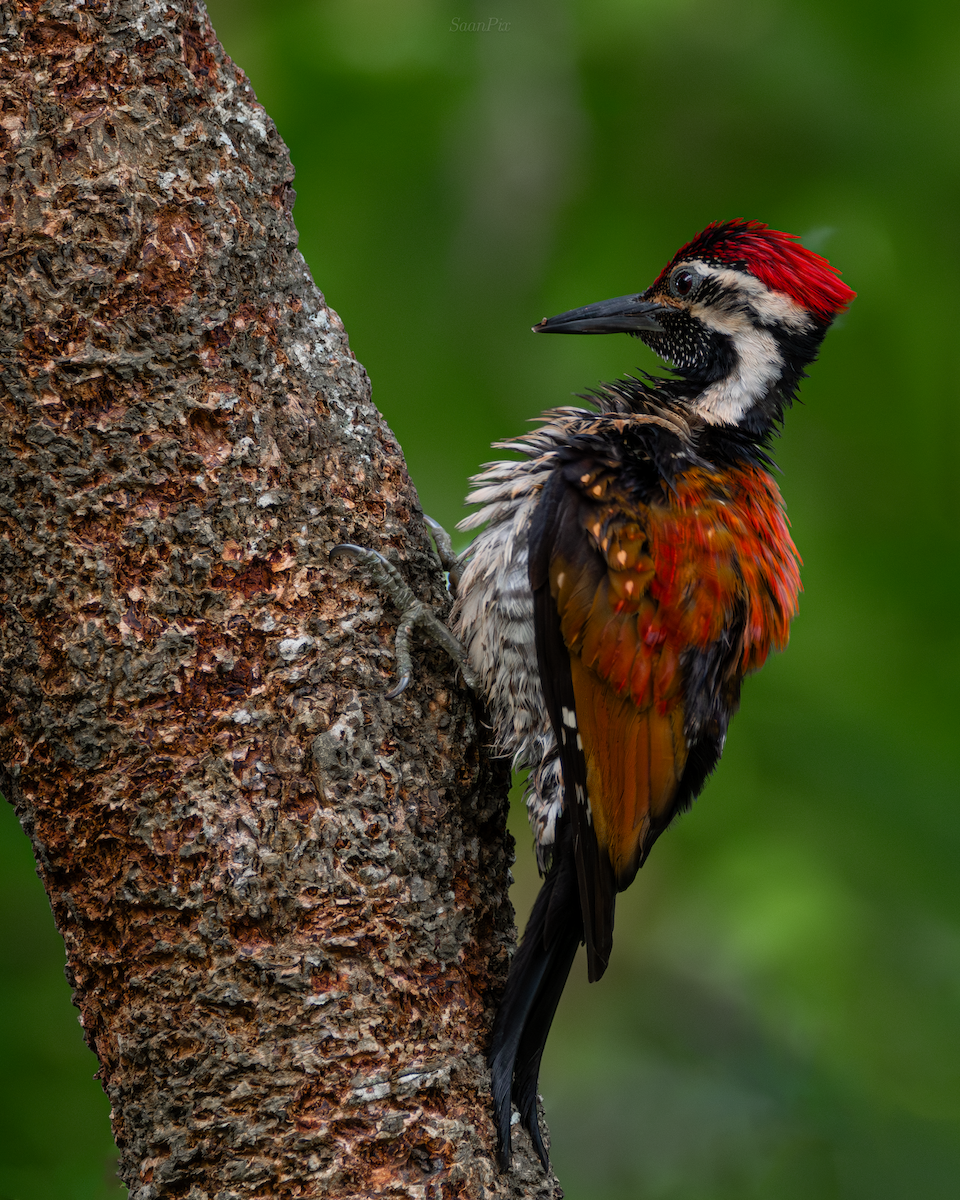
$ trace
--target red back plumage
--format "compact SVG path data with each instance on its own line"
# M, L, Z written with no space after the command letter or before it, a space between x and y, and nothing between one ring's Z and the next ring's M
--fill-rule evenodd
M664 278L674 265L685 260L698 259L712 265L746 269L770 289L784 293L819 318L829 320L849 306L856 294L840 278L838 273L825 258L801 245L794 235L771 229L760 221L737 220L712 223L679 251L660 278Z

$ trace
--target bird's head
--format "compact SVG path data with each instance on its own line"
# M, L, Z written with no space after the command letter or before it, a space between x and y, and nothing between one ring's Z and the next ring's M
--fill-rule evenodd
M682 248L646 291L579 308L545 320L533 328L538 332L575 333L625 332L638 336L675 369L680 380L678 397L708 424L734 426L763 435L777 423L834 318L849 305L855 295L824 258L800 245L794 237L753 221L715 222Z

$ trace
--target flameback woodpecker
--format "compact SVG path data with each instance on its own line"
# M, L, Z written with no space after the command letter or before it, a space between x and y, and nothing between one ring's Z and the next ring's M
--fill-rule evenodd
M460 527L482 529L465 556L451 625L493 718L498 748L528 773L526 800L544 880L511 969L493 1032L490 1060L501 1166L510 1165L512 1103L546 1168L549 1162L537 1118L537 1080L545 1041L577 949L585 941L589 980L602 977L611 952L616 894L630 884L660 834L696 797L719 758L744 675L761 667L770 651L785 647L800 590L799 564L767 450L830 324L855 296L825 259L759 222L738 220L711 225L680 250L647 291L563 313L534 326L539 333L627 333L639 337L674 369L669 377L625 378L588 395L589 406L548 411L535 431L495 447L520 456L490 464L475 479L467 502L480 506Z
M534 432L495 446L520 456L490 464L475 479L467 502L479 506L460 528L482 530L450 575L458 583L450 632L408 589L394 566L377 553L350 544L334 548L362 561L403 610L397 636L398 695L411 679L409 637L417 624L427 627L462 667L465 680L486 700L498 750L528 772L526 800L544 880L509 973L489 1049L500 1164L509 1167L513 1104L545 1168L550 1166L537 1115L537 1080L545 1042L577 949L585 941L589 979L601 978L611 953L616 895L631 883L659 835L696 798L719 759L744 676L786 645L800 590L799 563L767 451L829 327L855 296L825 259L757 221L714 223L681 249L646 291L572 310L538 323L535 332L593 334L624 332L640 338L674 369L668 377L628 377L588 394L589 408L565 407L546 412Z

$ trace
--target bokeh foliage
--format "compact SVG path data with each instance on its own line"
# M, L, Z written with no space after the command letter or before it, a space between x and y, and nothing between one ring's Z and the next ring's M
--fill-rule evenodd
M960 1175L960 704L957 330L960 326L960 11L940 0L897 6L878 0L512 0L488 11L446 0L210 0L212 22L278 125L296 164L301 248L373 380L374 397L399 437L426 510L452 528L469 474L489 457L489 441L520 433L529 417L604 379L657 363L639 344L622 337L546 339L527 332L542 315L644 287L681 243L712 219L746 215L797 233L837 264L861 296L832 333L776 448L806 586L790 649L747 684L723 763L693 812L668 833L620 907L613 964L602 983L588 988L577 966L544 1061L542 1085L565 1195L576 1200L882 1200L956 1197ZM105 1200L106 1107L71 1015L60 947L13 816L3 811L3 1045L0 1049L0 1200ZM522 814L518 816L517 905L523 918L537 884Z

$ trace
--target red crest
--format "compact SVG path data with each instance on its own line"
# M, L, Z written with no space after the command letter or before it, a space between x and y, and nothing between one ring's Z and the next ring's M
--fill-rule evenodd
M685 260L698 259L712 265L745 269L772 290L784 293L821 319L829 320L849 306L856 294L840 278L838 273L825 258L801 245L794 235L771 229L760 221L737 220L712 223L679 251L660 277L664 278L674 265Z

